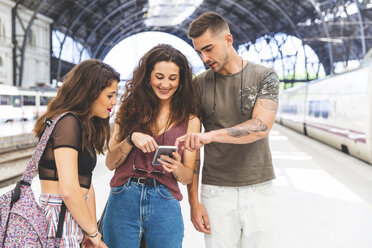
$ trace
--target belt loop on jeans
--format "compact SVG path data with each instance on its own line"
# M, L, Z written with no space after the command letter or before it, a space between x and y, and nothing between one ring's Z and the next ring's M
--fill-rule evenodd
M155 179L153 179L154 183L154 188L157 188L159 185L158 181Z

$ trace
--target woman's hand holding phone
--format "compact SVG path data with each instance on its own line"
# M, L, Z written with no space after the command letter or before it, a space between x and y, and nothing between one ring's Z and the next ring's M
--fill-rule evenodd
M159 159L158 160L159 163L161 163L165 171L169 172L170 173L176 173L178 168L182 165L181 160L181 156L177 153L179 152L173 152L172 154L173 158L170 157L166 155L161 155Z

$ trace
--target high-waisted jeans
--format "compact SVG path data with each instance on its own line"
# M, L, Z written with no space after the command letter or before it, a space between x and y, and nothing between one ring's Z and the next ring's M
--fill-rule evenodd
M179 201L171 195L166 186L159 184L152 186L141 184L129 180L121 186L112 188L110 194L103 223L103 233L104 241L109 248L139 248L141 238L143 234L149 247L154 248L162 248L166 247L181 248L184 234L184 226Z

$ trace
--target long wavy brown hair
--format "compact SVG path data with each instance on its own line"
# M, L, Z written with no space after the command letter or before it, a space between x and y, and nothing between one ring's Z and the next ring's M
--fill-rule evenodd
M41 136L46 127L44 122L46 118L52 119L62 113L70 112L76 115L80 120L82 124L82 149L87 149L92 156L93 154L90 144L92 143L97 152L103 153L108 144L110 136L110 131L109 118L103 119L96 117L91 117L93 102L98 98L100 94L105 88L110 86L115 81L120 82L120 74L113 69L112 67L97 59L89 59L80 63L71 69L66 75L64 79L63 84L59 90L56 97L49 103L46 113L38 118L34 127L34 132L37 138Z
M139 64L133 73L133 77L127 82L125 92L121 98L121 105L117 114L115 121L120 127L119 136L114 138L120 141L127 137L130 131L139 128L148 134L153 135L152 130L158 130L156 120L160 110L160 101L151 87L150 82L150 76L156 64L163 61L175 63L179 68L179 85L171 100L171 107L169 121L170 124L178 124L190 119L190 115L198 116L198 99L195 85L192 81L192 71L186 58L180 51L167 44L161 44L154 47L150 50L140 59Z

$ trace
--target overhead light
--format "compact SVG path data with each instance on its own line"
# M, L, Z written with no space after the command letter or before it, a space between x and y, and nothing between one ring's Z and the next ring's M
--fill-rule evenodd
M325 37L321 37L317 39L320 41L327 42L339 43L343 43L343 40L339 38L331 38Z
M343 43L343 40L340 38L323 37L317 37L313 38L302 38L303 41L319 41L326 42L339 43Z
M203 0L149 0L149 7L147 13L145 17L146 18L145 23L148 26L157 27L161 27L174 26L182 23L185 19L191 15L200 4L202 4Z

